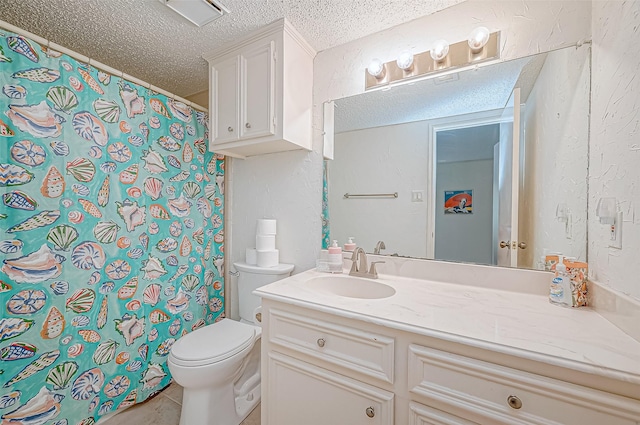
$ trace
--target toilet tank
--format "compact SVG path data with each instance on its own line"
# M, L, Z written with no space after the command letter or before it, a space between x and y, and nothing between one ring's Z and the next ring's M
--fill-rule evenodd
M261 301L260 297L252 294L253 291L260 287L287 277L293 272L294 265L290 264L279 264L273 267L259 267L255 265L250 265L243 262L238 262L233 264L239 273L237 282L238 288L238 301L241 319L252 323L255 322L254 312L260 305Z

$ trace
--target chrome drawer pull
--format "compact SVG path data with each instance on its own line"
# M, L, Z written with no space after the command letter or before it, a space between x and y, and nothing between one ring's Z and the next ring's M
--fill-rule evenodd
M251 127L251 124L250 123L246 123L245 127L248 129L252 128Z
M368 407L366 410L366 414L369 418L373 418L375 416L375 412L373 407Z
M228 128L228 132L233 132L233 128L229 126Z
M320 338L317 340L317 344L319 347L323 347L325 346L325 342L326 342L324 338Z
M512 408L515 409L520 409L522 406L522 402L517 396L511 395L507 398L508 405Z

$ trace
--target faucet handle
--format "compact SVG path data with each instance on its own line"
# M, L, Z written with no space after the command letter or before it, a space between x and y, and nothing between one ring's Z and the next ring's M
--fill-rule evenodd
M359 251L358 247L356 247L353 251L351 259L352 263L351 269L349 274L352 275L358 272L359 270L357 262L358 261Z
M369 274L373 276L373 278L377 278L378 276L377 270L376 268L376 264L381 263L385 263L385 261L373 261L375 262L371 262L369 273Z

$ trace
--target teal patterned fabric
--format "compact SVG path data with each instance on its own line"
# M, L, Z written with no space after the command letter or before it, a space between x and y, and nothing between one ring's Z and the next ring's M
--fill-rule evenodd
M106 74L21 36L0 30L0 247L0 416L2 424L91 425L105 414L147 399L170 382L166 358L174 342L181 336L223 317L223 205L224 157L207 152L207 116L182 103L112 75Z
M323 171L323 185L322 208L322 249L327 249L330 245L330 223L329 216L328 193L328 175L327 177L328 162L324 160Z

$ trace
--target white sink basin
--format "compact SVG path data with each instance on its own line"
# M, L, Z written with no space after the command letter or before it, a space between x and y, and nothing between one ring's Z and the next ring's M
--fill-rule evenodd
M387 284L364 278L347 276L323 276L309 279L306 283L311 289L318 292L352 298L371 299L380 299L389 297L395 294L396 290Z

